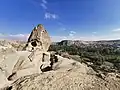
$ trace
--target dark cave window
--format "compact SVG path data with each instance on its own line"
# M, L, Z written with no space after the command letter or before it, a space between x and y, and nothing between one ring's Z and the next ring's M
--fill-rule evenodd
M30 44L35 47L37 46L37 45L36 41L35 41Z

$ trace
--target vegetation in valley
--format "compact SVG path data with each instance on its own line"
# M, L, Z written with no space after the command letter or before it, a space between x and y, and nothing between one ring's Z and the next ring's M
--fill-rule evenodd
M117 72L120 72L120 49L119 47L115 47L111 45L100 44L96 45L98 44L94 45L94 44L92 45L83 45L79 46L73 45L69 46L65 45L51 45L49 49L49 51L54 51L62 54L62 53L66 52L70 55L79 55L80 57L79 61L84 62L90 62L94 64L92 65L90 65L94 68L102 69L103 70L107 72L116 72L117 69Z

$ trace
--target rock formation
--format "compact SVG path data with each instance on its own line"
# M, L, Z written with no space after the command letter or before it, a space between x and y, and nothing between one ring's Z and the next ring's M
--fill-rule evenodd
M51 41L49 36L47 32L44 28L43 25L39 24L38 26L34 28L29 37L26 45L25 50L31 51L31 53L28 57L29 60L32 64L32 72L40 72L40 68L39 68L41 65L45 67L49 66L50 64L50 59L49 61L50 57L50 53L47 52L48 49L50 45ZM22 61L20 58L15 65L13 69L13 72L11 73L19 72L17 71L25 68L25 69L27 68L23 66L25 65L21 65L24 64L26 62L23 58ZM26 65L31 68L31 64L27 63ZM34 71L33 69L34 66ZM26 73L25 74L26 76Z
M61 56L55 54L55 52L51 52L51 56L47 51L50 45L50 38L47 32L42 25L38 25L32 32L24 49L24 51L17 51L9 53L5 52L3 57L2 58L3 53L0 54L1 55L0 60L0 90L120 90L120 74L114 73L108 73L108 74L95 71L95 70L84 63L77 62L80 61L72 57L68 58L70 57L65 53L61 53L60 52ZM109 66L111 67L114 66L110 63L106 62L104 66L101 67ZM2 53L4 50L8 51L6 47L0 47ZM80 57L77 58L80 59ZM48 71L50 72L45 72Z
M56 69L49 72L42 73L38 73L30 75L29 75L19 78L14 82L8 86L4 87L6 88L0 89L1 90L120 90L120 79L115 77L117 76L113 73L107 74L105 78L103 79L97 76L96 77L96 72L91 68L84 64L82 64L74 60L61 57L62 56L58 56L58 59L59 61L53 65ZM118 74L117 77L119 76ZM47 69L49 69L48 67Z
M50 53L48 52L47 51L50 45L51 41L49 36L47 32L44 28L43 25L40 24L36 27L35 27L31 33L29 38L28 39L26 46L24 47L24 51L19 51L12 53L8 54L4 60L0 62L0 86L4 86L1 84L5 84L9 81L13 81L23 76L30 75L36 73L41 73L42 71L45 67L49 67L51 62L50 61ZM40 68L41 66L42 70Z
M47 32L44 28L42 24L39 24L36 28L35 26L31 33L29 37L25 48L23 49L29 50L33 49L38 48L42 51L47 51L51 43L51 41L49 36Z

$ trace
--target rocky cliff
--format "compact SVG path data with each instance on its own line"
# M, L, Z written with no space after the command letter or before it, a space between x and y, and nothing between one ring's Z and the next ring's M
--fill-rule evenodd
M50 36L49 36L47 31L45 29L42 24L40 24L34 28L31 33L28 39L26 47L24 49L28 48L28 45L32 44L30 45L34 47L33 48L37 47L38 46L40 50L41 48L42 52L43 50L46 51L47 51L51 43L51 41Z

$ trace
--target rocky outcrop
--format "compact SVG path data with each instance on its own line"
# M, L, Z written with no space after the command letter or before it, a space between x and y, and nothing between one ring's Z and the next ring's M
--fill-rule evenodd
M47 32L43 26L44 25L40 24L34 28L31 33L29 37L25 48L23 49L29 50L33 49L38 48L42 51L47 51L51 43L51 40Z
M25 76L18 79L10 85L4 88L8 88L3 90L120 90L120 79L117 77L119 76L112 73L106 75L105 79L99 78L101 77L96 76L96 73L92 68L88 67L84 64L82 64L78 62L71 59L64 58L60 56L58 56L59 61L55 64L54 65L55 70L52 70L52 71L39 74L34 74Z
M36 27L33 30L27 42L27 44L25 48L24 47L25 51L17 51L9 53L9 54L5 52L5 56L1 57L0 66L0 90L120 90L120 75L112 74L97 73L93 68L87 66L86 64L78 62L72 59L78 59L81 57L68 57L69 55L65 53L61 53L61 56L55 54L55 52L51 52L51 57L49 52L47 52L48 49L50 45L50 38L47 32L41 24ZM103 68L107 65L108 69L114 66L110 63L106 62L104 66L100 67ZM1 51L4 51L2 50L7 48L6 47L2 47ZM62 56L66 57L68 58L62 58L64 57ZM16 47L16 45L13 46ZM50 72L45 72L48 71Z
M24 51L17 51L13 53L8 54L5 56L6 58L3 57L4 61L3 59L0 63L0 87L4 85L10 81L11 82L12 82L17 79L23 76L29 75L37 73L41 73L44 68L45 67L50 66L51 61L50 60L50 53L48 52L47 51L50 45L51 41L49 36L47 32L44 28L43 25L40 24L36 27L35 27L31 33L30 37L29 37L26 45L24 49L26 50ZM41 65L42 71L40 68Z

